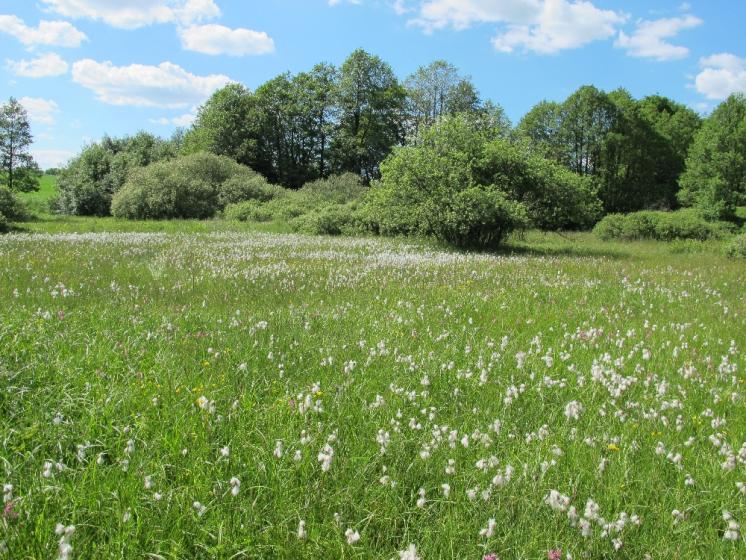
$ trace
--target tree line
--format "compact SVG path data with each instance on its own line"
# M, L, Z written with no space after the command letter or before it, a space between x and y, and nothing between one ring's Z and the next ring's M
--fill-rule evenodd
M500 106L482 99L472 80L446 61L434 61L401 82L386 61L358 49L339 67L321 63L307 72L281 74L253 91L233 83L214 93L199 110L194 125L166 140L142 132L128 138L106 138L88 146L59 173L58 211L71 214L110 215L112 199L135 170L159 162L204 152L224 157L255 170L270 183L290 189L350 172L378 191L369 197L370 206L389 197L388 207L392 212L397 199L404 214L412 210L408 203L477 187L490 194L470 192L468 204L488 213L501 205L503 196L528 208L542 208L542 216L528 221L542 228L588 227L605 214L652 209L672 210L684 205L694 207L708 219L734 219L736 207L746 203L746 102L743 95L733 95L705 119L684 105L657 94L636 100L623 88L608 93L591 86L583 86L562 102L541 101L513 127ZM391 220L380 220L375 227L386 229ZM413 224L400 224L392 230L406 230ZM568 201L582 202L582 208L567 206ZM464 184L448 183L455 176ZM434 199L422 207L426 214Z

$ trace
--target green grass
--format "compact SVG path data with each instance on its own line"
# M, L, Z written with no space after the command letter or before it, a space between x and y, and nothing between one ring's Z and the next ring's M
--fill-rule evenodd
M50 213L50 204L57 194L57 177L52 175L43 175L40 180L39 185L39 190L27 193L20 193L19 197L33 214L40 215L46 215Z
M0 455L3 484L13 484L10 511L2 522L9 558L56 558L55 524L74 525L72 558L395 558L413 542L421 559L479 559L493 551L502 558L543 559L557 547L577 558L742 558L746 553L742 532L735 543L724 539L724 510L746 526L746 497L735 485L746 480L745 300L742 292L746 263L724 259L719 244L604 243L588 234L530 234L512 240L502 255L454 253L421 241L317 238L250 231L251 226L221 222L126 223L114 220L51 219L24 225L37 233L0 236ZM605 521L617 521L623 512L640 520L607 537L595 520L588 538L544 501L552 489L566 495L582 517L588 500L596 502ZM565 417L566 406L575 401L583 406L577 420ZM359 542L347 544L346 529L360 532ZM327 472L318 455L334 450ZM307 538L297 538L299 520L306 522ZM238 495L231 495L231 478L241 479ZM683 520L674 524L673 510L683 511ZM479 534L494 519L492 535Z

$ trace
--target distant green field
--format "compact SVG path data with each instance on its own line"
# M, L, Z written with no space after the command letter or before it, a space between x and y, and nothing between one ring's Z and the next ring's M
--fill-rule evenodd
M40 180L40 188L37 192L23 193L19 196L32 212L36 214L44 214L49 213L49 203L57 195L57 177L52 175L43 175Z

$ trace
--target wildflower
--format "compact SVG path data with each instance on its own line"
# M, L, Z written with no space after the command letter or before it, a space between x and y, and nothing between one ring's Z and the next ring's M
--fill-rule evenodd
M483 560L500 560L496 553L489 553L483 556Z
M43 466L43 470L42 475L45 478L51 478L53 474L52 471L54 464L50 461L45 461Z
M298 527L297 534L298 539L303 540L307 537L306 527L305 529L306 524L304 520L300 520L299 523Z
M161 500L162 498L162 494L156 492L153 494L153 498L156 502Z
M490 538L494 535L494 530L496 526L496 520L493 518L489 518L486 528L480 530L480 536Z
M561 560L562 557L562 553L561 549L553 549L548 551L547 555L547 559L550 560Z
M425 506L426 502L426 493L424 489L424 488L419 488L418 493L419 497L416 503L417 507L422 508Z
M131 455L135 450L135 445L134 440L131 439L127 441L124 451L125 455Z
M2 513L4 519L18 519L18 513L14 509L15 501L8 501L4 506L3 511L3 515Z
M321 467L323 472L327 472L330 470L332 459L334 454L334 450L329 444L325 444L321 452L320 451L316 459L321 463Z
M400 560L422 560L418 555L416 549L416 544L410 544L408 548L403 551L399 551Z
M3 499L4 503L8 503L12 501L13 499L13 488L14 488L12 484L4 484L3 487Z
M58 560L69 560L72 554L73 549L70 543L73 535L75 531L75 527L72 525L68 526L58 523L55 529L55 534L59 536L60 538L58 542Z
M230 455L230 448L227 446L225 446L220 449L220 454L222 458L228 458Z
M283 444L282 440L277 440L273 454L275 458L280 459L283 455Z
M609 445L608 443L607 449L612 452L619 452L620 450L619 446L618 445L614 443L610 443Z
M448 498L450 494L451 488L449 484L446 483L441 485L441 487L443 494L445 498Z
M198 517L202 517L206 512L207 508L202 504L198 501L194 501L196 502L193 502L193 507L197 513Z
M350 545L354 545L356 543L360 540L360 535L358 531L353 531L352 529L348 528L345 532L345 536L348 544Z
M233 497L237 496L240 490L241 482L237 477L232 477L229 482L229 483L231 487L231 493Z
M130 520L132 515L131 510L130 508L129 508L125 510L125 511L122 519L123 523L128 523Z
M724 533L723 538L724 540L735 541L739 540L740 536L739 532L740 528L740 524L736 522L733 518L731 513L727 511L723 511L723 520L727 522L727 529Z
M148 475L144 477L144 487L147 491L153 487L152 476Z

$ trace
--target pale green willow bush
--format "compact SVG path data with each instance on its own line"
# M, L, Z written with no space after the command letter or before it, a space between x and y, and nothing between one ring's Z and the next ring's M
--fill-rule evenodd
M197 153L158 163L132 171L124 186L117 192L112 201L112 213L115 217L131 219L200 219L211 218L224 209L227 204L247 199L270 198L275 195L271 187L258 173L226 157L205 153Z
M594 233L604 240L638 240L647 239L665 241L681 240L688 239L701 241L705 240L722 238L733 232L734 225L726 222L710 222L703 218L697 211L688 209L675 212L649 211L644 211L627 214L611 214L602 219L594 228Z

